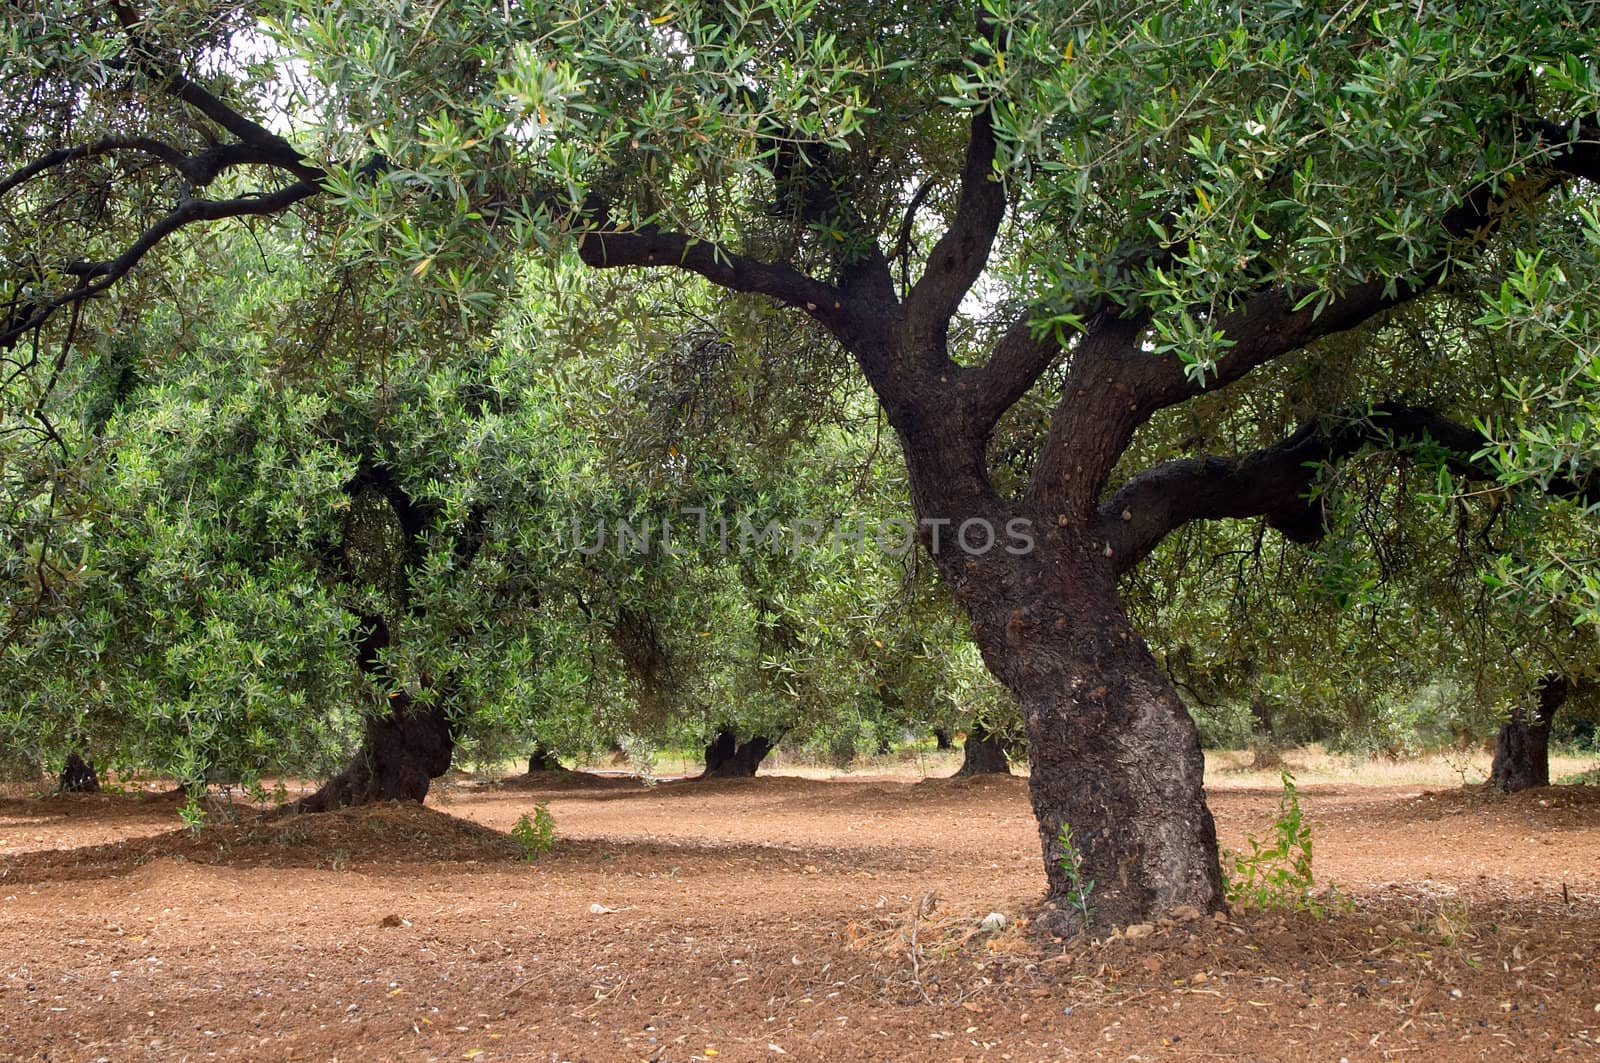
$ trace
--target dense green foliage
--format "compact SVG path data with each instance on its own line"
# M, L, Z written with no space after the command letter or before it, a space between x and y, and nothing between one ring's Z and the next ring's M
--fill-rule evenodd
M60 445L8 436L6 487L19 517L9 528L1 680L11 695L0 716L7 748L37 766L80 747L106 763L198 780L252 783L270 772L324 773L351 751L363 713L377 711L389 692L362 679L352 649L359 614L399 616L386 658L393 688L420 694L448 674L462 759L497 764L537 746L569 756L600 753L619 735L642 758L655 746L702 743L718 727L780 735L846 760L910 729L1006 714L1003 697L913 554L874 545L904 488L870 443L876 420L842 380L805 401L773 394L787 383L763 357L785 334L742 352L683 305L654 305L660 293L638 292L578 325L557 309L593 275L537 269L501 327L445 358L425 348L309 352L283 339L328 293L275 242L277 271L252 277L253 240L213 244L224 278L186 293L184 319L163 312L114 337L85 329L70 373L51 388L46 407ZM350 484L372 462L392 469L429 520L417 555L406 553L387 502ZM866 525L868 541L837 540L836 530ZM338 299L356 306L354 286L341 280Z

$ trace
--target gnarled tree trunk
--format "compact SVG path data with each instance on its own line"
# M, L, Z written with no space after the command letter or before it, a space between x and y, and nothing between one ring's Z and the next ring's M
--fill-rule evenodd
M1551 727L1556 714L1570 693L1571 685L1565 677L1553 674L1542 677L1537 688L1537 701L1530 711L1522 707L1502 726L1497 737L1489 782L1499 789L1509 793L1549 784L1548 744Z
M964 761L956 774L962 776L989 774L1010 774L1010 764L1002 740L990 732L980 724L975 723L967 732L964 743Z
M346 767L315 792L290 806L293 811L306 813L328 811L342 807L389 800L424 802L433 780L449 771L453 749L451 728L443 710L436 706L421 709L403 692L392 698L390 714L368 722L362 747Z
M756 735L740 743L733 732L724 730L718 732L707 746L705 752L705 768L699 779L755 777L761 763L774 747L775 742L766 736Z
M560 771L564 770L555 754L541 745L536 745L530 754L527 769L529 775L543 772Z
M947 730L943 728L935 728L933 734L936 744L936 751L948 751L954 748L951 733Z
M1074 895L1073 877L1062 867L1061 825L1071 823L1083 878L1094 881L1088 916L1095 927L1145 921L1184 905L1211 912L1225 906L1214 824L1203 794L1203 759L1197 729L1148 648L1132 628L1116 592L1115 573L1095 544L1050 530L1026 556L942 556L941 565L973 620L975 635L989 665L1020 701L1030 736L1030 796L1039 827L1052 905L1046 926L1067 936L1081 929L1077 912L1064 901Z
M433 780L449 770L453 751L453 731L443 703L448 699L440 696L427 706L418 705L409 693L397 690L387 699L387 712L368 719L361 748L347 766L312 794L286 807L286 811L306 813L327 811L348 806L388 800L423 802ZM361 638L357 648L358 667L365 674L393 685L381 661L381 651L389 645L389 628L382 617L369 615L362 618Z
M59 780L59 791L65 793L99 793L100 786L96 771L92 763L86 762L77 751L69 753Z

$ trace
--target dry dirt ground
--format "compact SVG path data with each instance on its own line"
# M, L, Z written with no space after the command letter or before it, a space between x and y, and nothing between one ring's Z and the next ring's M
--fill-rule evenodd
M335 1059L568 1060L1139 1059L1432 1060L1594 1057L1600 1037L1600 988L1594 977L1600 914L1600 792L1570 786L1503 798L1472 789L1322 782L1304 786L1319 879L1336 883L1350 905L1325 917L1237 911L1231 920L1164 924L1142 939L1060 943L1029 932L1024 915L1043 891L1038 840L1022 781L772 778L656 785L580 776L491 788L460 780L423 807L386 806L318 816L216 822L197 835L177 829L175 799L148 793L0 801L0 1057L28 1059ZM1239 776L1214 780L1210 793L1225 846L1268 832L1280 793ZM528 864L503 832L543 801L558 822L558 850ZM1009 916L998 932L978 928L990 910Z

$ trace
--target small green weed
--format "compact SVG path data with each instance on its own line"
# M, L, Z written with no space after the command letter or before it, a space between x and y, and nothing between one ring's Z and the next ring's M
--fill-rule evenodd
M1302 814L1293 775L1285 769L1281 774L1283 790L1270 844L1265 845L1252 836L1248 839L1251 851L1248 855L1233 851L1224 852L1223 863L1227 898L1230 903L1249 908L1306 911L1319 918L1325 915L1329 898L1334 896L1331 888L1324 897L1314 891L1312 831Z
M535 804L535 810L531 820L528 814L523 814L510 832L520 849L522 858L530 862L536 860L542 854L553 850L555 843L555 820L544 803Z
M196 794L191 793L185 803L179 810L180 819L191 832L198 834L206 824L207 818L207 809Z
M1089 897L1094 888L1094 882L1086 878L1083 871L1084 855L1075 842L1070 825L1063 821L1057 835L1057 841L1062 851L1057 861L1059 867L1068 880L1069 886L1068 902L1080 917L1082 926L1087 927L1089 920Z

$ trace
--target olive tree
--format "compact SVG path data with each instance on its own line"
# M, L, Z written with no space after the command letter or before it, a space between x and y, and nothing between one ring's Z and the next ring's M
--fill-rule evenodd
M593 269L671 270L774 302L826 330L871 386L899 443L924 544L968 618L988 666L1019 700L1030 738L1031 792L1053 895L1068 890L1059 838L1069 824L1097 893L1091 917L1109 924L1224 903L1195 727L1123 608L1117 584L1174 530L1199 521L1259 516L1294 540L1323 534L1315 468L1381 444L1426 444L1458 453L1463 474L1484 442L1469 395L1431 404L1423 366L1401 373L1377 359L1334 360L1351 377L1335 405L1310 401L1265 445L1131 457L1146 425L1259 378L1287 387L1403 310L1463 288L1492 289L1497 259L1539 246L1600 163L1592 19L1586 3L1485 0L1439 8L1389 1L1332 8L1306 0L1214 5L1163 2L872 4L777 0L677 5L654 14L633 7L283 3L200 16L191 5L79 5L51 0L10 21L5 73L17 90L3 117L9 173L0 179L9 287L0 338L37 351L65 341L88 298L159 269L158 248L201 223L306 208L328 212L327 246L388 273L397 305L468 320L485 310L517 250L572 240ZM1036 418L1035 443L1002 457L993 448L1009 418ZM1473 356L1491 357L1503 337L1489 336Z

